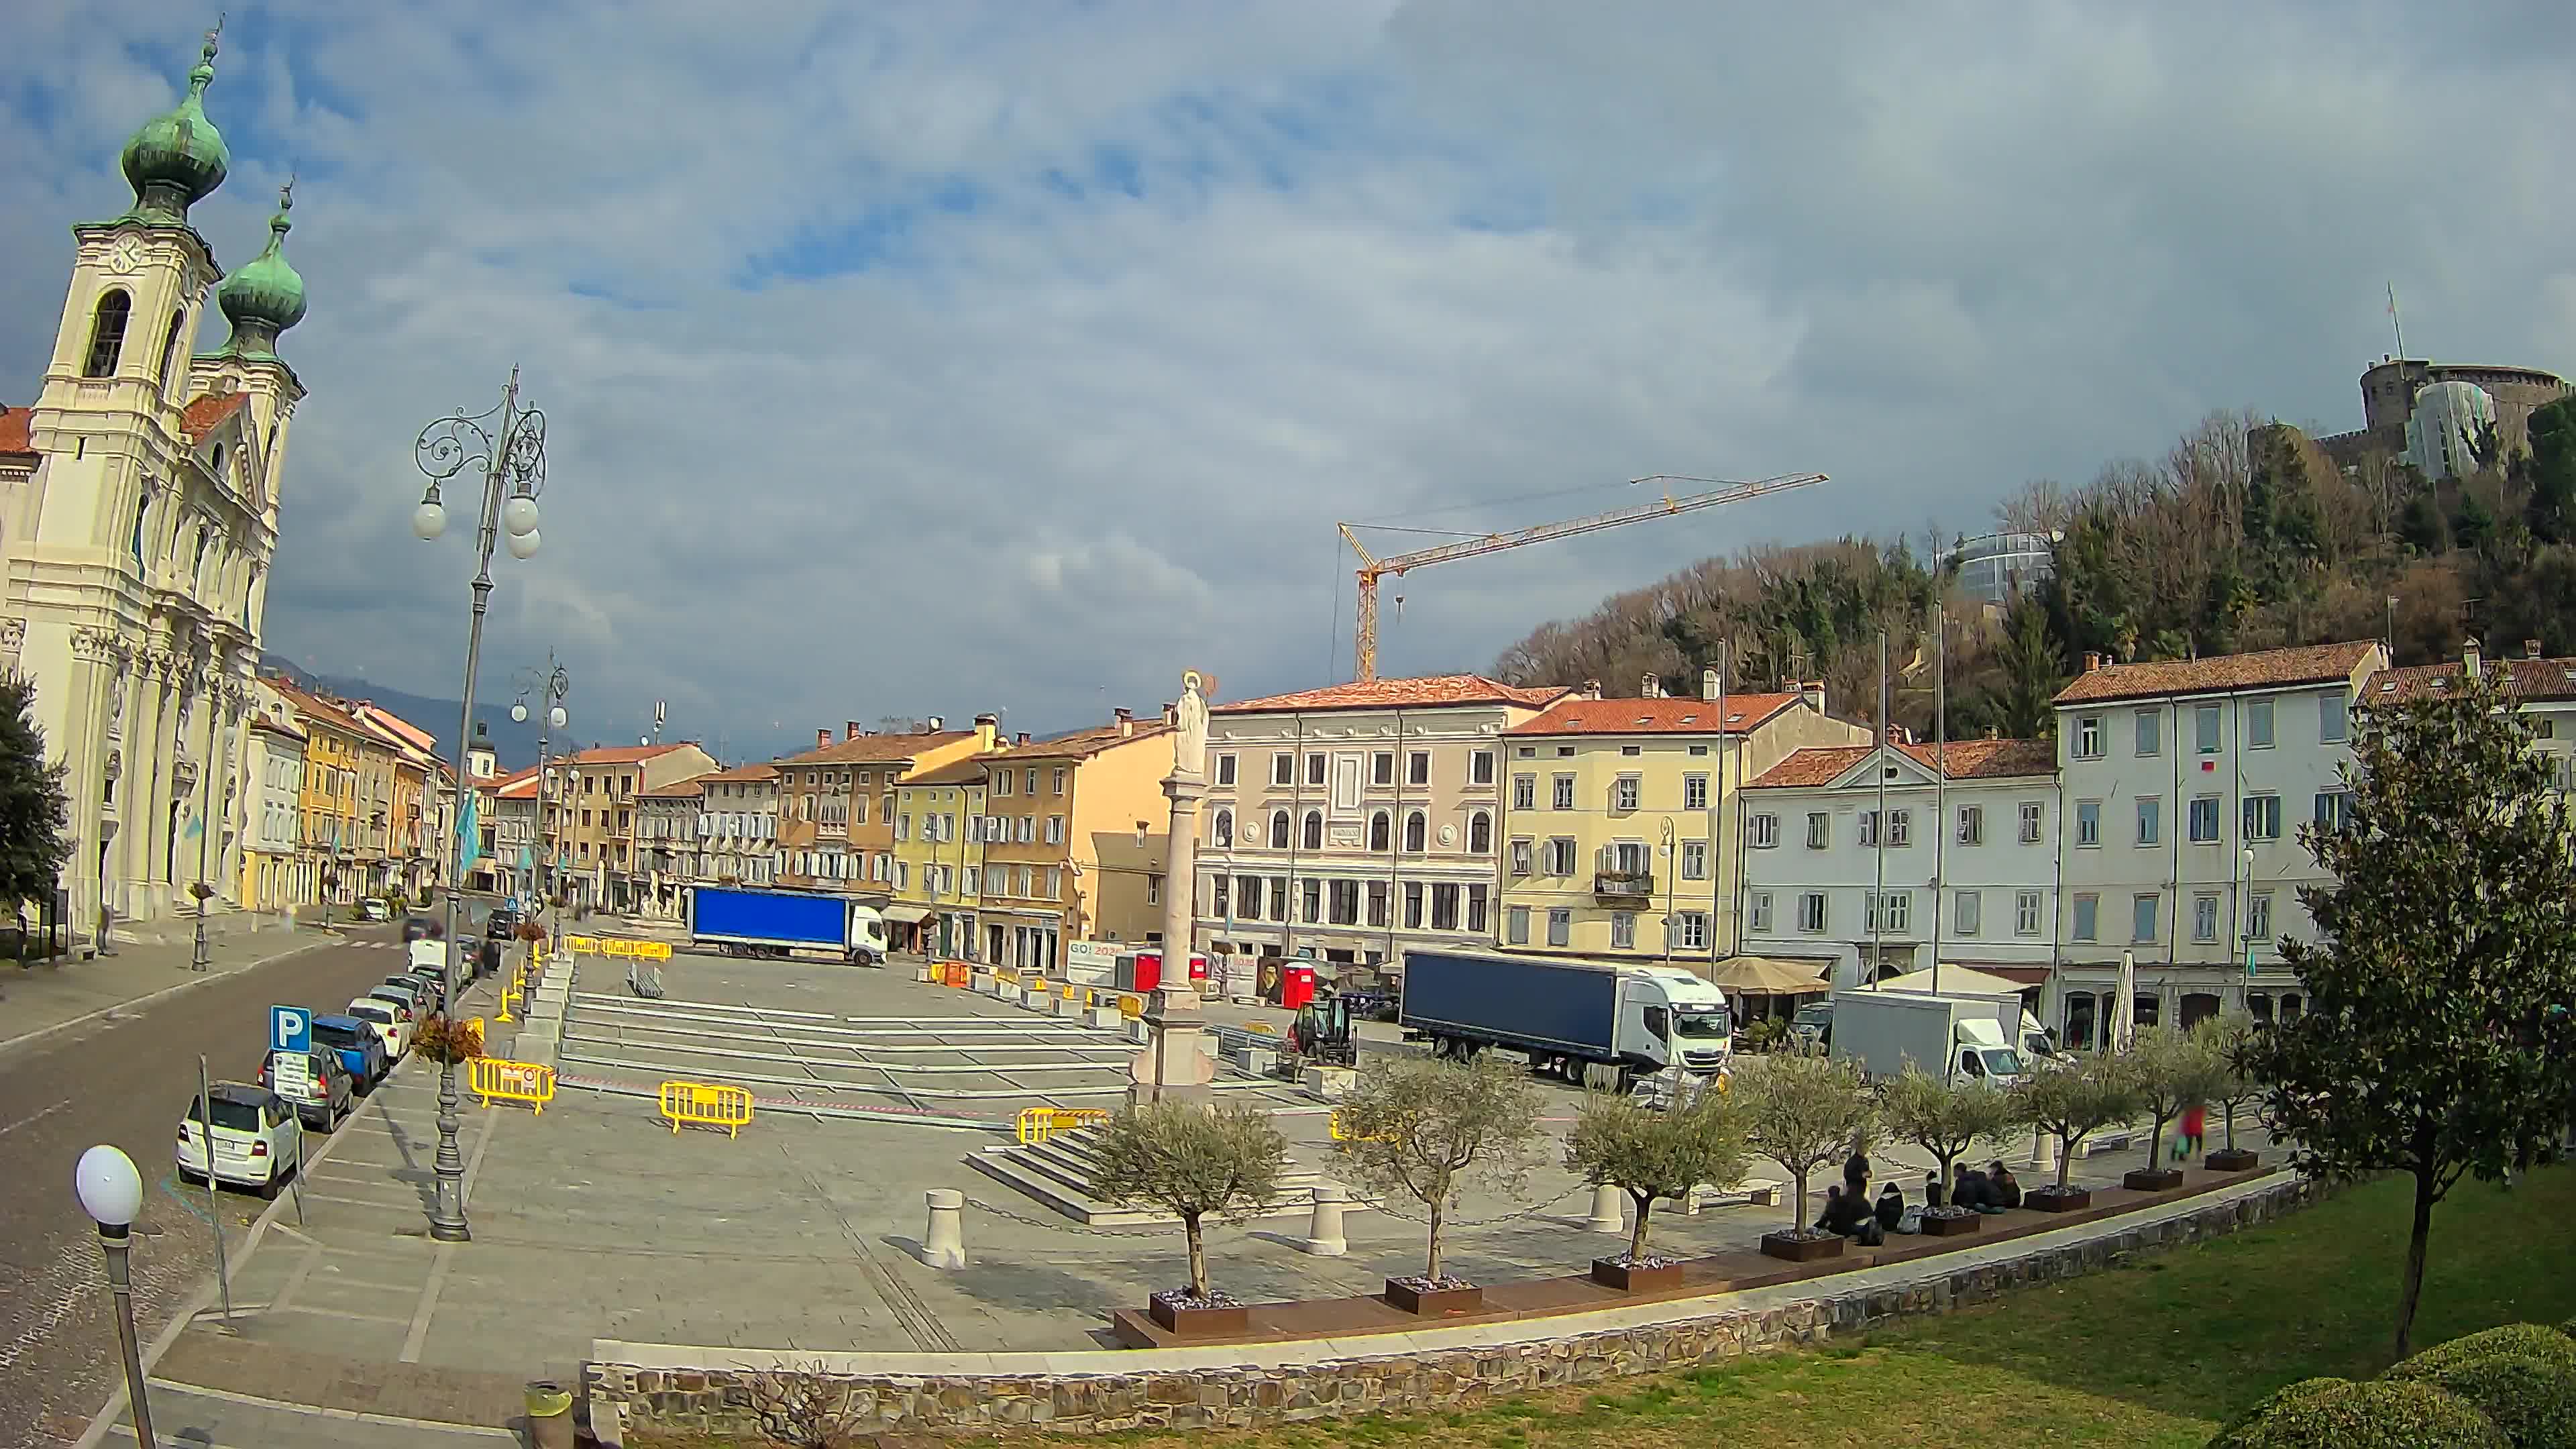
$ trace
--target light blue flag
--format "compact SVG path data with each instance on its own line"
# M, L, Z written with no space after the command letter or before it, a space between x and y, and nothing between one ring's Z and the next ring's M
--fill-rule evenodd
M468 867L480 860L481 854L477 813L478 796L470 790L466 793L465 805L460 819L459 828L463 857Z

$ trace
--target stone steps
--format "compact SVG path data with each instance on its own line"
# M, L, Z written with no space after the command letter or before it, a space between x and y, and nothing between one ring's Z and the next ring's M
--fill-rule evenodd
M1082 1225L1105 1227L1177 1224L1177 1217L1157 1210L1120 1207L1098 1200L1089 1189L1097 1151L1080 1140L1089 1134L1077 1131L1058 1135L1041 1144L993 1146L967 1154L966 1163L974 1169ZM1279 1198L1265 1211L1241 1216L1243 1221L1298 1216L1311 1212L1314 1187L1329 1180L1324 1173L1292 1164L1281 1176ZM1364 1211L1369 1204L1355 1200L1347 1204L1347 1211Z

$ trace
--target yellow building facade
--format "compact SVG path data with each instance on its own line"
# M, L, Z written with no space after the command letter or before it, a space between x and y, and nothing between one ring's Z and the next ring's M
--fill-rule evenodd
M1714 962L1737 951L1742 853L1739 789L1785 756L1805 746L1867 743L1869 731L1825 715L1821 689L1720 697L1714 677L1704 680L1704 697L1599 698L1595 685L1502 732L1501 888L1496 940L1506 949L1612 959Z
M304 735L304 771L299 796L299 853L309 864L316 895L323 900L347 904L363 889L360 773L362 748L373 740L366 730L335 705L277 679L269 682L293 711L295 725Z
M892 900L887 912L890 931L899 945L937 956L976 957L976 921L982 893L988 762L995 768L1008 767L1008 754L962 759L927 769L917 769L897 783L893 847L895 861Z

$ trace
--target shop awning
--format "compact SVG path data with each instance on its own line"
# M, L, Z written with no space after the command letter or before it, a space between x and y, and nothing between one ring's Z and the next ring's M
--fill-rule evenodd
M925 907L903 904L888 906L883 913L888 920L900 924L917 924L930 919L933 913Z
M1831 983L1820 978L1818 965L1754 956L1739 956L1715 963L1714 967L1702 973L1713 984L1724 990L1750 994L1789 995L1822 994L1832 991Z

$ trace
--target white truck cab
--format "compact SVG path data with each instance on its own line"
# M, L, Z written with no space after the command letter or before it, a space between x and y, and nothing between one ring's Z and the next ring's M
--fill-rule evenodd
M876 907L854 904L850 909L848 957L853 965L879 965L884 962L891 945L884 917Z
M1623 1055L1652 1063L1651 1071L1677 1066L1695 1075L1710 1075L1730 1067L1733 1026L1731 1012L1721 990L1689 971L1678 967L1632 968L1627 989L1622 991L1619 1042Z

